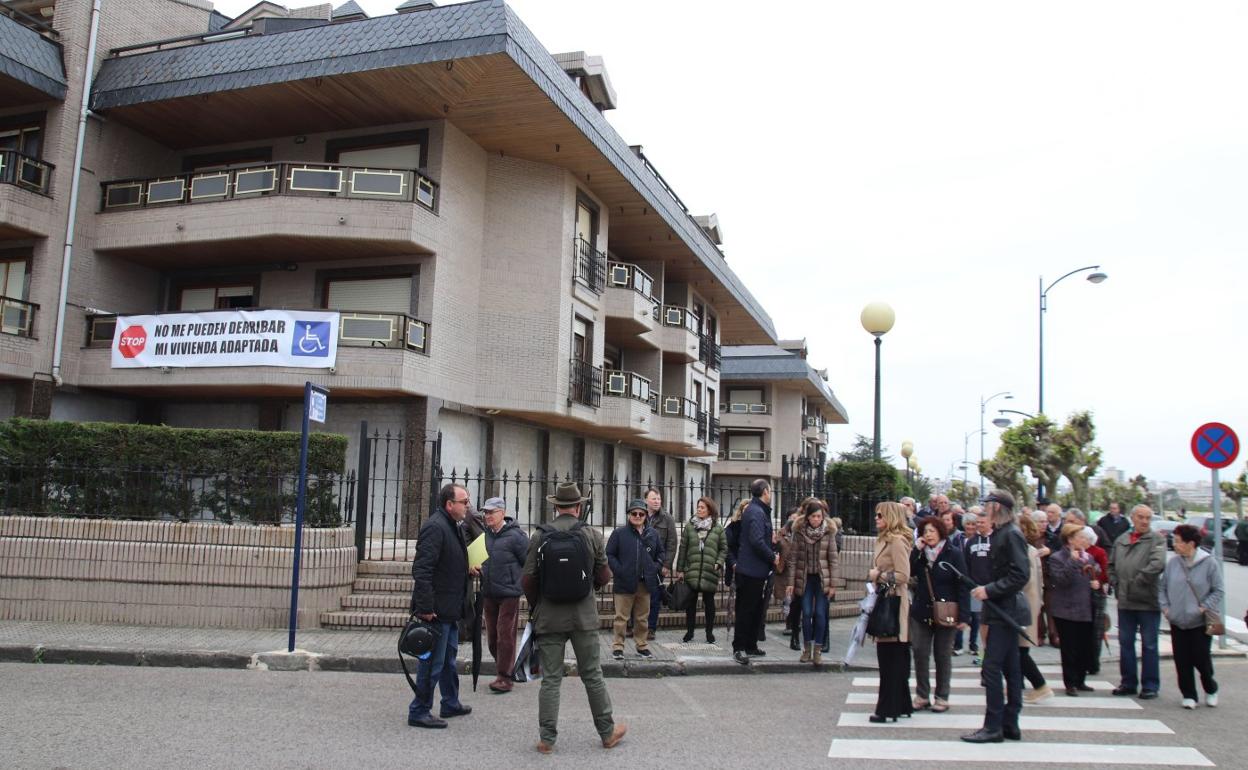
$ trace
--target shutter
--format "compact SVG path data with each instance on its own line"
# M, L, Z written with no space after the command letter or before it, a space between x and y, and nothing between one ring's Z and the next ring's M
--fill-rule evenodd
M369 312L385 312L407 314L411 314L411 275L402 277L358 280L334 280L329 282L325 306L330 309Z
M362 168L381 169L418 169L421 149L420 144L407 144L387 147L340 151L338 161L339 165Z

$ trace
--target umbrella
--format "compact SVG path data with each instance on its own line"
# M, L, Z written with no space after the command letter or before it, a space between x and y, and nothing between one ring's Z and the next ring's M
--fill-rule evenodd
M474 693L477 688L480 673L482 658L482 624L483 610L481 593L478 589L474 595L474 611L471 629L472 647L471 673Z
M1020 636L1032 645L1036 645L1024 628L991 599L984 599L983 604L994 611L1006 624L1018 632ZM956 574L963 584L971 588L979 587L976 582L961 572L949 562L942 561L939 566Z
M866 589L867 593L859 603L860 615L855 625L851 631L849 644L844 657L844 664L849 665L857 651L865 641L867 624L872 610L876 603L877 597L874 583L866 583Z

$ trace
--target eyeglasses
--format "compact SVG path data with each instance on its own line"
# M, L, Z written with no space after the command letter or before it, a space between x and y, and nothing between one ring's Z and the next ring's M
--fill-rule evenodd
M456 499L451 502L458 504L467 505L471 503L470 498L463 499Z
M647 513L638 511L628 512L628 516L633 517L645 517Z

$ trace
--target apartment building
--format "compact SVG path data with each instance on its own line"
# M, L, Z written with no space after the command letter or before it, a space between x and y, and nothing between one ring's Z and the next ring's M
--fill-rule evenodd
M716 483L749 483L751 479L766 478L774 483L783 477L782 460L791 461L790 475L801 469L807 474L826 463L827 425L848 423L847 413L829 386L827 371L813 368L807 361L808 347L804 339L780 341L776 344L725 346L722 351L720 414L721 429L718 458L711 468Z
M327 429L357 439L361 420L374 430L441 436L442 467L704 482L721 447L720 418L761 419L724 408L720 346L775 346L772 319L724 261L715 217L693 217L640 149L623 141L604 117L616 98L601 59L581 53L550 55L503 0L458 3L406 2L387 16L369 18L353 3L291 9L264 1L232 20L200 0L103 0L96 15L90 0L8 0L0 17L0 316L0 414L209 427L297 429L305 380L331 389ZM208 342L182 342L176 363L142 363L169 330L226 328L228 322L278 311L299 318L333 319L323 366L279 364L203 365ZM760 449L778 452L781 394L788 413L845 419L829 390L769 380L745 404L774 404Z

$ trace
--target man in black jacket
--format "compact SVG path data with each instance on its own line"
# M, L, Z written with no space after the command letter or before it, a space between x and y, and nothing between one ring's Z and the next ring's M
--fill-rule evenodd
M467 549L460 526L471 503L467 489L455 484L446 484L438 494L438 507L423 524L418 535L417 553L412 568L414 582L411 611L423 620L437 624L438 638L431 655L418 663L416 694L409 707L408 725L428 728L446 728L448 718L469 714L472 708L460 702L456 658L458 646L458 621L465 616L469 579ZM441 694L440 718L432 715L433 691L436 684Z
M962 740L973 743L1001 742L1004 738L1020 740L1019 717L1022 706L1022 675L1017 628L1030 625L1030 609L1023 591L1029 579L1030 567L1026 541L1015 522L1013 497L1008 492L994 491L984 500L984 515L989 517L994 527L991 539L992 582L972 589L972 597L983 600L982 621L989 628L983 667L986 690L986 711L983 728L973 733L962 736ZM1002 686L1004 676L1005 693Z

